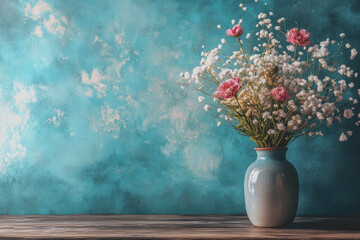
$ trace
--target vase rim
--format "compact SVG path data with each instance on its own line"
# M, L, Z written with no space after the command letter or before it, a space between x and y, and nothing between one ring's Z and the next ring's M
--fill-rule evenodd
M267 148L253 148L257 151L265 151L280 150L286 150L289 148L285 147L271 147Z

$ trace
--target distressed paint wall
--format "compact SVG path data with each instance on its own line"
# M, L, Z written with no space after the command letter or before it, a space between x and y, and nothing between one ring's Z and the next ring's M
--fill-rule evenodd
M0 13L0 214L140 213L149 214L179 213L186 214L244 214L243 179L246 168L255 159L254 144L230 129L216 127L217 115L203 112L195 93L184 92L175 84L179 73L196 65L200 59L201 45L216 47L223 33L216 28L217 23L227 27L232 19L243 17L245 31L252 28L260 11L274 11L275 17L287 17L287 25L297 20L299 25L312 33L312 40L319 41L325 36L333 37L344 31L353 47L360 48L359 38L360 2L355 0L340 4L337 0L321 1L269 1L267 6L244 0L248 8L246 13L240 10L238 1L218 1L148 0L126 1L50 0L21 1L1 0ZM298 169L301 187L299 214L360 214L360 166L359 129L355 130L352 138L346 143L338 143L340 127L327 132L326 138L313 139L304 138L290 146L288 158ZM359 66L350 66L357 70Z

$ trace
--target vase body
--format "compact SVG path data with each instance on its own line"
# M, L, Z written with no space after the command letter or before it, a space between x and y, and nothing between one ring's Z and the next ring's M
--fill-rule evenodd
M257 158L248 168L246 172L244 184L244 190L246 210L249 219L254 226L261 227L284 227L290 225L295 218L298 204L299 186L297 171L293 165L286 160L286 148L256 148Z

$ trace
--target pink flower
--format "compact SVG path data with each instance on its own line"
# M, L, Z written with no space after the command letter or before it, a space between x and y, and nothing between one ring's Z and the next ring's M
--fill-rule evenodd
M311 44L311 41L309 41L310 35L311 34L304 29L300 29L302 30L298 31L298 28L294 28L289 31L287 31L286 37L287 37L286 41L291 43L295 46L297 44L303 47Z
M235 96L237 92L241 89L242 85L241 81L240 83L240 78L236 77L235 78L229 79L219 85L216 92L216 97L219 98L221 97L226 98L231 98Z
M283 87L282 86L278 86L278 87L271 89L271 93L274 97L276 100L281 102L286 100L290 98L290 94L288 94L287 90Z
M231 28L227 30L226 29L226 33L228 36L235 37L241 36L243 34L243 30L241 25L237 24L238 25L234 25L234 26L231 30Z

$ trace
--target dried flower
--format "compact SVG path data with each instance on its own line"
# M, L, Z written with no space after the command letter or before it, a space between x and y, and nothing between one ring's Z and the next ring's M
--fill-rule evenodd
M281 86L271 89L271 93L277 101L281 102L285 101L290 98L290 96L285 88Z
M344 142L342 141L346 141L349 139L347 137L343 132L340 136L339 141Z
M277 125L276 123L278 130L282 131L286 129L283 123L278 123Z
M311 34L304 29L301 29L299 32L298 28L294 28L289 31L287 31L286 37L287 37L286 41L292 43L295 47L295 45L299 45L303 47L304 47L311 44L310 40L309 42L310 35Z
M269 129L267 132L268 135L272 135L275 134L275 130L273 129Z
M276 38L271 20L266 13L260 13L257 17L259 21L255 26L260 28L255 32L252 40L257 42L241 41L234 41L234 48L229 51L221 51L225 43L231 48L225 39L221 39L221 44L209 51L202 50L200 65L194 68L192 73L186 72L179 74L183 79L182 87L186 86L202 92L213 98L214 109L219 113L219 117L229 122L237 121L231 124L238 132L251 137L259 147L285 147L290 141L302 135L307 135L312 137L324 135L321 129L325 125L329 127L354 117L360 94L360 89L357 90L358 96L347 93L355 87L353 78L357 78L359 74L346 65L341 63L342 58L333 53L348 49L352 61L359 52L348 43L344 46L333 39L327 38L317 44L310 46L310 33L303 29L293 28L287 32L286 37ZM243 20L239 20L237 24L225 32L229 36L239 38L244 32L241 26ZM340 135L339 141L346 141L353 131L346 131ZM277 19L279 26L275 26L275 30L280 32L286 18ZM360 126L360 113L356 112L357 118L354 125ZM198 101L203 102L205 97L199 96ZM210 105L204 105L206 111L211 109ZM250 39L250 32L246 32L246 38ZM240 3L241 8L246 12L246 7ZM341 33L339 37L344 38L345 34ZM268 15L273 16L272 11ZM220 120L217 125L221 125ZM236 23L233 19L232 24Z
M356 49L354 47L351 51L351 54L350 59L353 60L356 56L358 53ZM356 76L357 78L357 73Z
M207 111L211 109L211 108L207 103L204 107L204 110Z
M354 115L353 111L350 109L345 109L343 114L345 118L349 119L353 117Z
M218 89L217 87L216 96L218 98L230 98L234 97L236 93L238 93L241 88L242 84L239 78L235 77L227 80L219 85Z
M242 35L243 34L243 30L241 25L237 24L235 25L234 26L234 27L227 30L226 33L229 36L234 37L238 37Z

